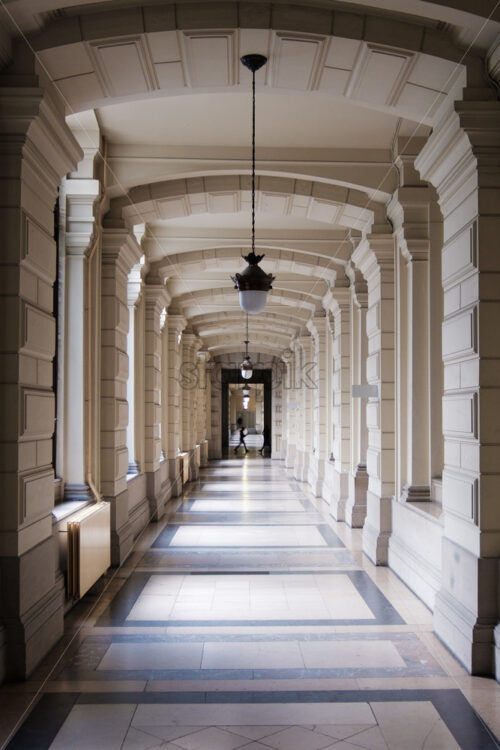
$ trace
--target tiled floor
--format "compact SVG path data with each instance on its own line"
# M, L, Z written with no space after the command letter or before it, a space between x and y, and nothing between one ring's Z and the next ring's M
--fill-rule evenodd
M0 691L0 746L15 750L229 750L327 750L406 750L491 749L499 747L494 735L500 733L500 687L495 681L470 677L433 635L431 613L387 568L376 568L361 554L361 532L333 522L324 503L313 498L305 486L292 481L279 463L250 452L246 458L232 456L203 470L200 481L189 486L182 500L172 501L168 520L149 527L124 567L99 585L68 617L66 638L26 684L4 686Z

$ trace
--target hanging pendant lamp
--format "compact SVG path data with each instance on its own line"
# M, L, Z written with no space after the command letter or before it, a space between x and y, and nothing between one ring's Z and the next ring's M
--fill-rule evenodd
M259 263L265 255L255 255L255 73L268 61L265 56L258 54L249 54L241 58L242 64L252 72L252 188L251 192L252 200L251 252L243 258L248 264L241 274L237 273L231 277L239 294L239 303L242 310L248 314L258 314L264 309L267 299L267 294L272 288L272 283L275 277L264 272Z
M250 356L248 352L249 337L248 334L248 312L246 318L246 330L245 351L245 357L243 361L240 365L240 373L243 378L248 380L252 377L253 371L253 367Z

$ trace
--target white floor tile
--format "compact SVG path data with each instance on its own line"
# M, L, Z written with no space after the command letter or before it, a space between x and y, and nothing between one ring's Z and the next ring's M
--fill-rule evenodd
M157 669L196 669L200 667L203 647L201 643L184 644L180 643L117 643L110 646L99 665L98 670L134 670Z
M78 750L120 750L134 713L136 706L131 704L107 705L92 705L77 705L72 710L50 746L50 750L68 750L68 748L78 748Z
M392 642L386 641L315 641L313 642L301 642L300 647L306 667L311 669L318 668L366 668L407 667L405 662Z
M202 662L202 669L252 669L265 668L269 669L292 668L304 668L304 662L298 642L267 642L239 642L237 643L205 643Z
M214 725L234 726L239 725L278 725L347 723L352 724L376 724L371 708L367 703L341 703L329 704L325 703L287 704L260 704L238 703L234 704L150 705L140 703L132 721L132 726L179 725L209 726Z
M371 706L389 750L420 750L424 747L429 750L458 750L459 746L440 717L433 705L429 702L373 702Z

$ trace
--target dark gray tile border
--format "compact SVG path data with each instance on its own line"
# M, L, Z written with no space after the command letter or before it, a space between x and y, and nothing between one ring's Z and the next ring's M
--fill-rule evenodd
M96 626L148 627L185 626L213 627L222 626L293 626L302 625L314 627L320 625L372 625L376 626L406 624L402 618L370 578L365 571L337 570L333 571L289 571L269 572L270 575L347 575L360 595L374 615L374 619L349 619L291 620L161 620L148 621L126 619L149 579L155 575L182 575L188 572L176 572L132 573L105 611L98 620ZM240 575L256 574L250 571L239 571ZM204 575L220 575L208 572ZM239 574L227 572L228 576ZM191 576L199 573L189 573Z
M214 691L157 693L153 692L111 693L88 693L44 694L14 738L7 746L7 750L49 750L51 744L74 705L167 704L225 704L248 703L261 704L322 702L339 703L412 702L428 701L432 703L460 747L464 750L499 750L500 744L458 689L444 690L422 690L378 691L374 690L354 691L288 691L222 692Z
M79 693L68 693L43 694L40 699L12 740L7 746L5 750L48 750L53 741L78 699Z
M314 522L299 524L308 527L315 527L324 539L328 547L345 548L344 544L331 528L328 524L318 524ZM182 524L169 523L167 527L159 534L155 541L151 546L152 549L167 549L171 544L178 530L182 528ZM256 547L240 545L216 546L204 547L200 545L191 547L189 546L177 545L175 549L203 551L210 550L216 550L221 551L238 549L238 550L261 549ZM299 550L308 549L324 549L319 545L312 545L298 546L290 545L272 546L266 545L265 550L288 549L295 549ZM241 528L248 524L231 524L230 523L222 525L226 529L233 527ZM275 527L276 524L263 523L258 525L268 527ZM203 526L211 525L213 524L198 524ZM189 524L189 526L196 526L197 524Z

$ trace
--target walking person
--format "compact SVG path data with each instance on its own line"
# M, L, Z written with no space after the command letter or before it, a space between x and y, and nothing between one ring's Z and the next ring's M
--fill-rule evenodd
M246 434L246 429L241 418L239 419L238 419L237 423L239 427L239 433L240 441L238 445L234 449L234 450L235 455L242 444L245 449L245 454L247 454L248 450L245 443L244 438Z

